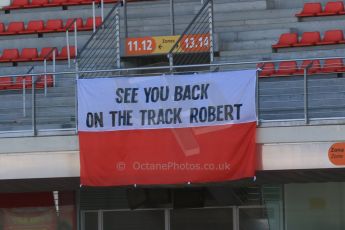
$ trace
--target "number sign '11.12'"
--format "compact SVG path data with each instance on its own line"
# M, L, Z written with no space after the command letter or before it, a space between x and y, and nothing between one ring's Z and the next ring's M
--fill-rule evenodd
M146 55L165 54L169 52L179 39L181 35L177 35L173 36L160 36L152 37L130 38L126 38L126 56L139 56ZM175 50L175 52L182 52L186 53L191 52L208 52L210 49L210 38L209 34L194 34L190 35L185 35L183 36Z

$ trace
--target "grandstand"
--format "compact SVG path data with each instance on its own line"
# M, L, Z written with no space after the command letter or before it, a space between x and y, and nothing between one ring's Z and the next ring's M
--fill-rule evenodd
M345 1L313 0L135 0L2 0L0 5L0 229L21 229L36 228L40 225L55 229L105 230L110 229L222 229L249 230L344 229L344 163L336 164L331 157L333 149L337 149L342 159L344 150L345 86L344 38ZM231 182L198 185L103 187L98 188L80 187L79 148L77 132L77 92L76 79L200 73L255 69L258 79L256 92L257 118L257 172L255 178ZM52 221L43 221L35 225L30 218L24 218L16 208L27 213L45 213ZM13 217L21 217L21 224L15 222Z

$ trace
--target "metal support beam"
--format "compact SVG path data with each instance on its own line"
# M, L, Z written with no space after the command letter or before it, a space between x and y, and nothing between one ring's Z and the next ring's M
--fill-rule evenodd
M165 209L164 211L165 221L165 229L163 230L170 230L170 225L171 227L170 220L170 211L169 209Z
M36 82L36 76L32 76L32 126L33 136L37 136L37 132L36 115L36 92L35 88Z
M260 108L259 101L259 75L261 70L259 69L257 69L256 72L256 99L255 97L256 101L256 110L257 122L257 126L261 125L260 124L259 109Z
M93 0L92 5L92 10L93 24L93 33L96 32L96 18L95 7L95 3Z
M23 79L22 91L23 105L23 117L26 117L26 78Z
M104 0L101 0L101 17L103 23L104 20Z
M117 8L115 13L116 27L116 58L116 66L117 68L121 68L121 62L120 45L120 18L119 11Z
M70 31L66 30L66 39L67 51L68 61L68 65L69 69L71 66L70 55L70 51L69 36L69 32Z
M47 96L47 61L45 58L44 63L44 96Z
M124 26L125 38L128 38L128 26L127 22L128 24L127 19L128 21L127 14L127 1L125 0L123 0L124 16Z
M209 6L208 10L209 16L209 26L210 42L210 63L213 63L214 61L214 35L213 30L214 26L213 13L213 0L209 1Z
M75 56L79 55L78 54L78 42L77 27L77 22L75 19L74 24L74 40L75 52Z
M98 230L103 230L103 212L104 211L100 210L98 212Z
M170 15L171 23L170 21L171 27L171 35L175 35L175 25L174 10L174 0L170 0Z
M308 124L309 123L308 110L308 92L307 75L307 68L305 68L304 71L304 116L305 124Z

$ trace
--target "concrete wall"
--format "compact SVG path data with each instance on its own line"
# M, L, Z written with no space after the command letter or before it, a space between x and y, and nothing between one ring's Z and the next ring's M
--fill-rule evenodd
M345 187L345 183L325 183L321 184L293 184L285 186L285 196L286 230L303 230L307 229L320 230L330 229L335 230L341 230L345 228L345 214L344 209Z
M64 177L70 178L79 176L79 147L78 138L75 134L65 136L28 137L6 138L0 138L0 180L17 179L60 178ZM345 125L326 125L322 126L276 127L258 128L257 141L261 146L258 151L258 169L269 170L314 168L336 168L328 161L328 149L334 142L338 141L345 140ZM299 162L291 162L291 159ZM316 141L320 143L313 143Z
M1 0L0 3L0 8L2 8L2 7L10 5L10 0Z
M302 8L304 3L309 2L320 2L324 4L330 0L316 0L318 1L312 0L269 0L267 1L274 5L275 8L286 8L284 9L293 8Z

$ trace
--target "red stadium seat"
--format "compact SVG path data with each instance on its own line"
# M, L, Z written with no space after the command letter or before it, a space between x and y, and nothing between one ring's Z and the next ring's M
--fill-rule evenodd
M325 32L323 40L321 42L315 43L318 45L327 45L341 43L341 44L345 44L343 32L342 30L329 30Z
M63 4L66 5L79 5L84 3L82 2L86 0L67 0L67 2Z
M4 32L5 32L6 29L4 23L0 22L0 35Z
M328 16L332 15L345 14L344 9L344 5L342 1L337 1L333 2L327 2L325 8L323 12L317 13L317 16Z
M277 49L275 48L279 48L292 47L293 45L298 43L298 34L296 33L285 33L281 35L280 36L278 43L274 45L272 45L272 48Z
M344 67L343 60L339 58L335 59L329 59L325 60L323 67L322 69L321 67L321 72L325 73L329 73L340 72L344 71Z
M16 77L14 83L9 87L12 89L23 89L24 84L25 86L25 88L31 88L32 86L32 77L30 76L19 76L21 77Z
M12 80L11 77L0 77L0 90L4 90L9 88L12 84Z
M49 3L49 0L31 0L31 3L28 5L24 6L24 8L34 8L43 7L44 5Z
M10 22L7 29L5 33L2 34L12 35L10 34L15 34L20 32L25 31L25 27L24 22Z
M20 57L16 60L18 62L33 61L33 59L38 57L38 55L37 48L23 48L21 52L21 53Z
M49 6L47 7L52 6L61 6L67 2L67 0L50 0L50 3L43 5L45 6Z
M275 74L273 75L285 76L292 75L296 73L298 71L297 66L297 62L295 61L283 61L279 63L279 67Z
M39 88L44 88L45 82L45 77L46 79L46 86L48 87L52 87L54 83L53 78L53 76L51 75L42 75L44 76L39 76L36 82L36 87Z
M316 16L317 14L322 12L322 7L321 3L305 3L303 8L301 12L295 15L297 17L309 17Z
M320 72L321 68L321 65L319 60L304 60L301 65L299 69L296 73L296 74L300 74L303 75L304 73L304 68L305 70L308 66L309 67L307 71L308 74L314 74Z
M25 34L38 33L36 32L40 31L44 30L44 21L42 20L36 20L34 21L29 21L27 27L25 31L19 32L19 34Z
M0 90L10 89L8 88L10 88L12 84L12 80L11 77L0 77Z
M102 2L107 3L115 3L118 1L116 0L105 0ZM83 4L92 4L93 0L83 0ZM96 0L95 3L99 3L102 1L100 0Z
M76 20L73 18L72 19L68 19L63 29L63 31L66 31L69 26L70 26L69 30L71 31L74 30L74 22L72 21ZM76 22L77 24L77 30L81 30L79 29L83 28L83 22L82 18L77 18ZM73 24L71 23L73 22Z
M43 33L52 32L57 32L62 30L63 26L63 21L60 19L52 19L48 20L44 29L45 30L38 31Z
M0 62L12 62L19 58L19 53L18 49L4 49L1 57L0 58Z
M266 62L268 63L260 63L256 66L261 69L263 70L261 72L260 70L259 76L262 77L268 77L274 75L276 72L274 63L270 62Z
M62 48L60 53L56 58L56 60L67 60L68 58L67 48L66 46ZM70 46L70 58L74 58L75 56L75 48L74 46Z
M4 7L5 11L7 8L8 10L13 9L18 9L23 8L28 5L29 5L29 0L13 0L10 6Z
M304 32L302 35L301 39L299 43L294 45L296 47L304 46L308 46L317 45L315 44L321 41L321 39L320 32Z
M83 28L79 29L82 30L92 30L93 28L93 17L88 17L90 18L87 18L86 22ZM102 23L102 18L100 17L95 17L95 22L96 28L100 26Z
M52 60L53 56L53 54L52 50L56 49L55 53L56 51L56 56L58 56L58 50L54 47L44 47L46 48L42 48L40 55L36 58L33 59L33 61L43 61L44 59L51 60Z

